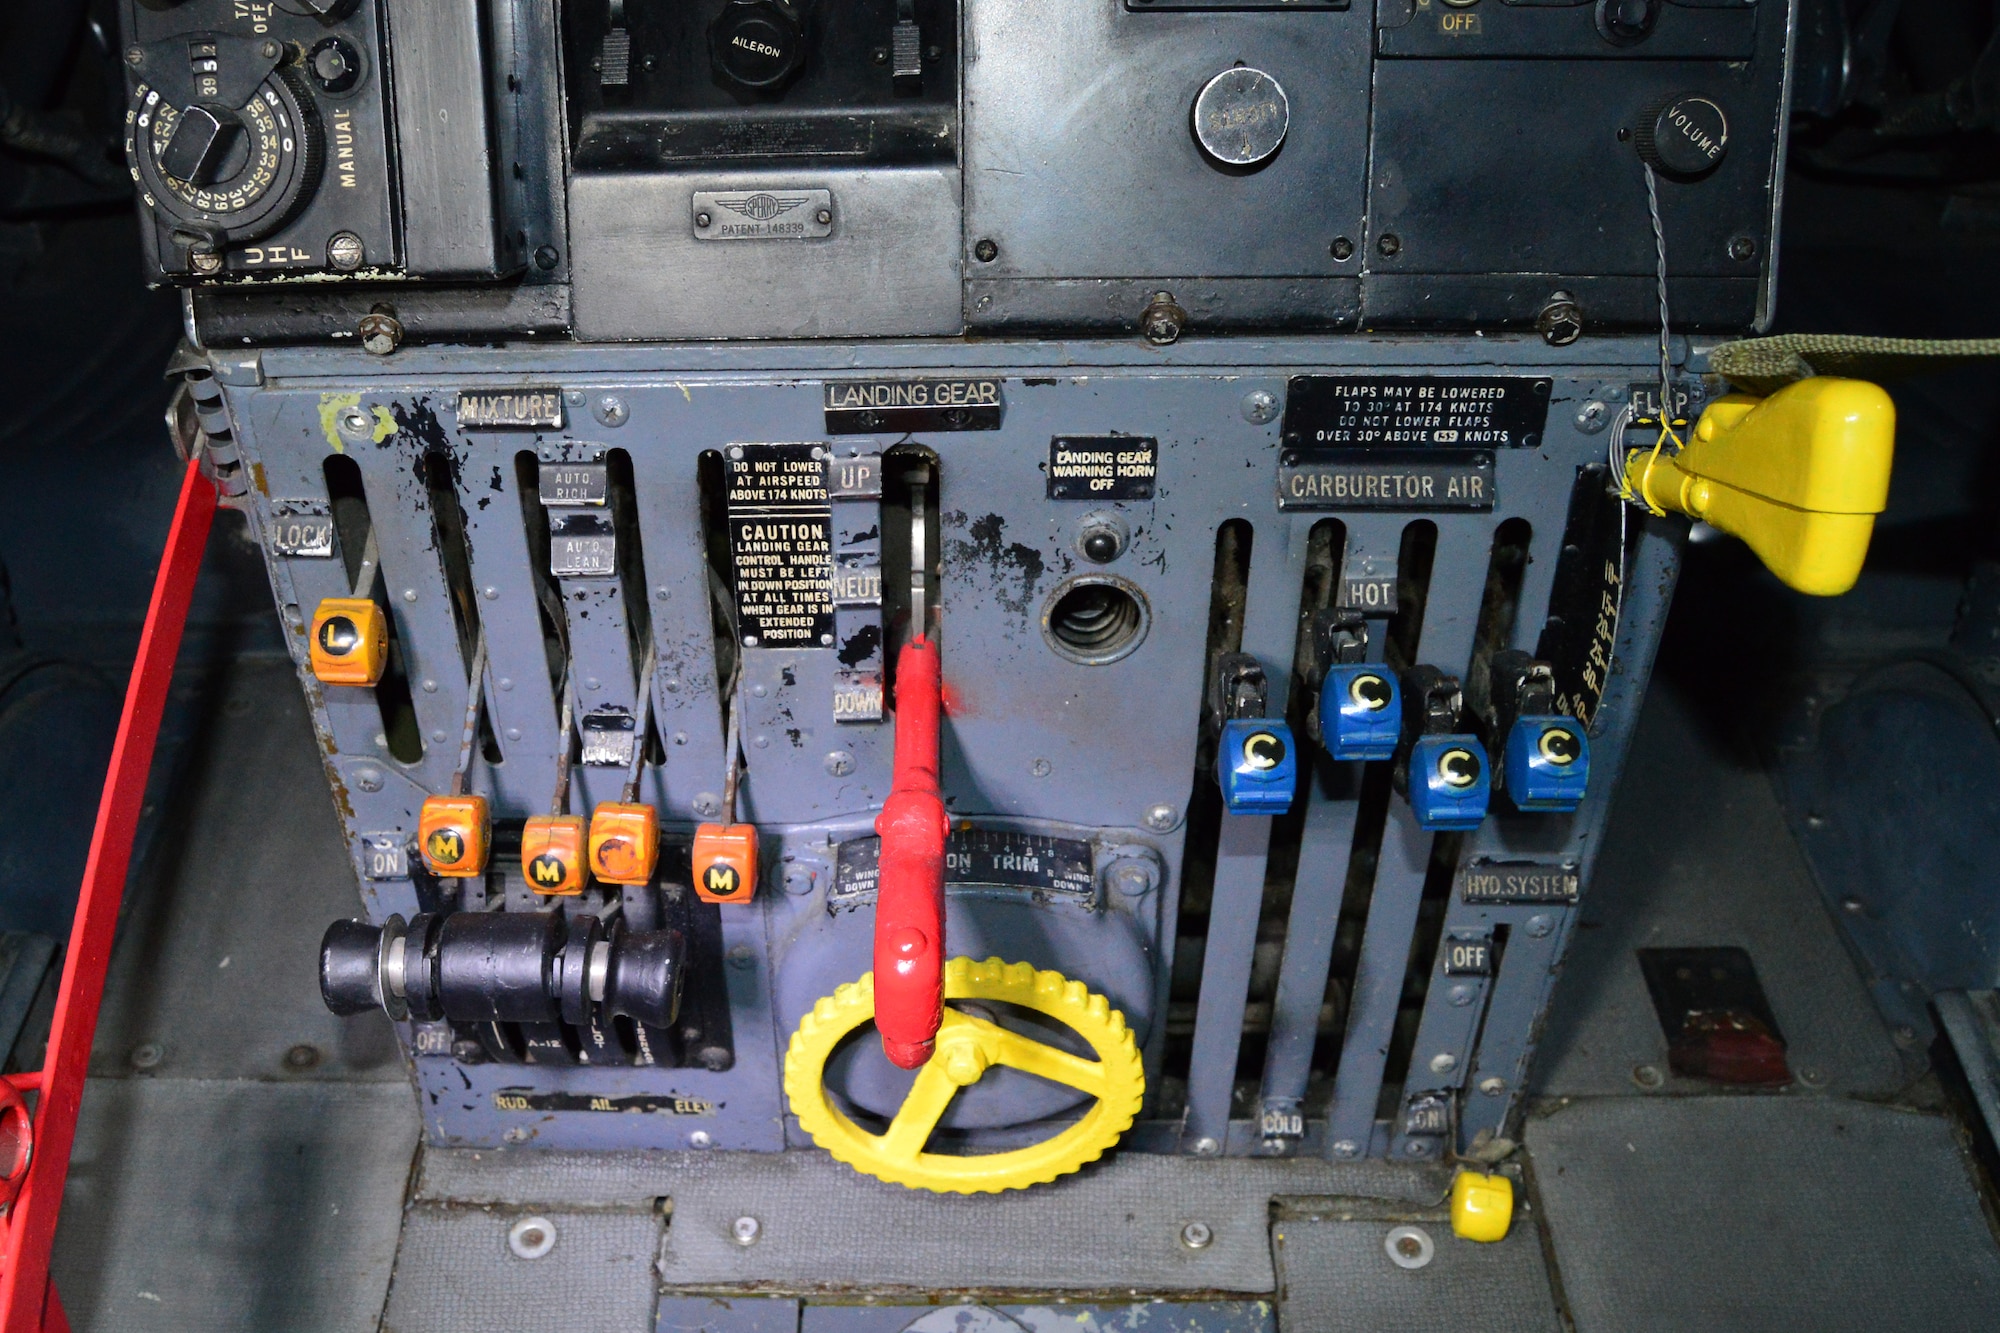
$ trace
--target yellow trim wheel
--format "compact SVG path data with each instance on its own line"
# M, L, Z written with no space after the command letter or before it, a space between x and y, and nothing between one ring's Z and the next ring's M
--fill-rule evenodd
M960 1193L994 1193L1049 1182L1101 1157L1129 1128L1142 1105L1145 1083L1142 1060L1121 1012L1082 983L1026 964L958 957L945 965L946 1001L996 1001L1030 1009L1065 1023L1089 1044L1098 1059L1085 1059L946 1006L934 1056L920 1069L906 1099L883 1134L868 1133L833 1105L824 1088L825 1065L840 1042L875 1016L871 973L818 1001L792 1037L785 1063L785 1090L794 1113L816 1144L858 1171L911 1188ZM999 1063L1090 1093L1096 1100L1079 1121L1031 1147L986 1154L958 1155L923 1151L959 1088L973 1085L988 1067Z

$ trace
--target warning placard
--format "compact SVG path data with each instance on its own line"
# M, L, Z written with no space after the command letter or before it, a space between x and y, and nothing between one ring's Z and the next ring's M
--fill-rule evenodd
M727 501L739 628L745 647L823 647L834 641L831 509L827 492L825 449L809 444L731 445L727 451Z
M1154 438L1131 436L1098 436L1090 437L1054 437L1051 442L1047 475L1047 498L1054 500L1142 500L1154 497L1159 461L1158 441Z

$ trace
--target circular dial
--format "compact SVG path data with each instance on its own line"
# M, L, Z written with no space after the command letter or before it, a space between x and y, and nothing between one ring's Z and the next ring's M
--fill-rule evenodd
M156 88L142 82L136 87L126 120L127 161L149 205L195 238L189 247L198 252L267 235L289 220L316 185L321 163L320 131L310 98L290 71L278 71L261 82L246 103L238 108L199 102L177 107Z

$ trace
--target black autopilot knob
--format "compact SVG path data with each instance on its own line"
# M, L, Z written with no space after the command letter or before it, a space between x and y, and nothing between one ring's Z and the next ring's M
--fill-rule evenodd
M1660 17L1661 0L1597 0L1596 19L1601 35L1614 45L1631 45L1642 41L1652 33Z
M794 79L806 59L807 23L803 5L792 0L730 0L709 27L710 57L719 82L748 91L775 92Z

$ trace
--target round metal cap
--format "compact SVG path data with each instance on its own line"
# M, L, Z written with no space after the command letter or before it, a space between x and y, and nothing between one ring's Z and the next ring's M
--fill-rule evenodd
M1194 137L1204 153L1221 165L1239 168L1257 167L1269 161L1279 150L1289 129L1289 102L1281 85L1269 73L1240 65L1214 76L1202 89L1194 103L1192 117Z

